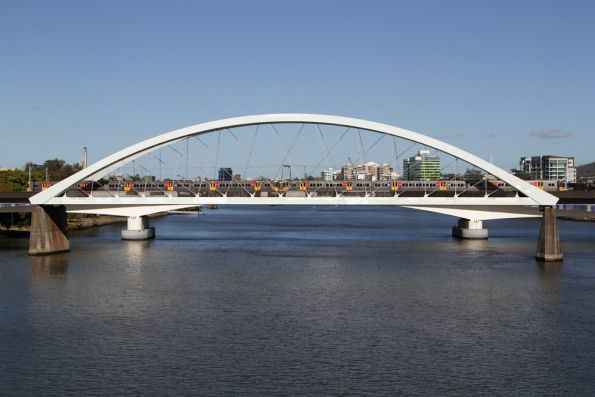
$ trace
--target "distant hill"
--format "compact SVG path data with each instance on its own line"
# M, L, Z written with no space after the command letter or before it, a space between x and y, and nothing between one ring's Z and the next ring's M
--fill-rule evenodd
M579 179L585 177L594 177L595 175L595 162L593 162L586 164L575 167L577 168L577 178Z

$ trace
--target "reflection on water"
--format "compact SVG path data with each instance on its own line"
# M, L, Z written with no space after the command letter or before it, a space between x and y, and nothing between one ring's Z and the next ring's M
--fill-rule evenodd
M122 259L123 263L126 263L130 269L134 269L139 270L139 269L145 261L147 252L151 247L153 240L141 240L139 241L127 240L122 242L124 249L124 256Z
M32 283L40 284L49 281L53 281L65 278L68 269L69 261L69 253L61 253L63 254L35 256L29 256Z
M537 262L540 275L544 281L549 283L553 282L557 283L559 278L560 273L564 262L553 262L549 263L541 262Z
M29 239L27 238L6 238L4 237L0 239L0 253L5 250L24 250L28 249Z
M563 263L559 262L548 263L538 262L538 270L542 281L543 291L547 294L551 296L559 296L559 286Z
M25 251L0 251L0 391L7 395L97 395L128 394L239 395L580 395L595 388L592 371L595 360L595 255L591 244L595 230L578 223L560 225L567 238L564 264L543 264L534 260L539 221L485 222L490 230L490 240L459 240L450 238L451 218L402 210L278 208L229 209L223 207L204 216L174 216L154 220L158 238L147 241L120 241L120 224L73 234L70 254L29 258Z
M455 238L453 237L448 243L452 244L452 243L456 244L456 248L466 251L473 251L482 252L490 249L491 243L489 240L477 239L479 240L471 240Z

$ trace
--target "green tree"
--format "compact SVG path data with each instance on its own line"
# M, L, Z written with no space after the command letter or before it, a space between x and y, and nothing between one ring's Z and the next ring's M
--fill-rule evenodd
M472 169L467 169L463 177L466 181L478 181L483 179L485 175L485 173L484 172L480 170L475 168L470 168Z
M24 171L20 170L12 170L8 171L4 171L0 172L0 191L25 191L27 186L28 178L28 173Z

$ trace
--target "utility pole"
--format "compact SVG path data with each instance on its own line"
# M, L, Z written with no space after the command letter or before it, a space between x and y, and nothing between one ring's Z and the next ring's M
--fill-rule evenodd
M83 154L82 163L81 165L83 169L86 168L88 163L87 162L88 160L87 155L88 157L87 150L87 146L83 147Z
M33 164L29 163L28 172L28 182L27 191L32 191L32 165Z
M291 180L292 178L291 165L287 164L283 164L282 167L282 180L283 178L283 169L285 168L289 168L289 179Z

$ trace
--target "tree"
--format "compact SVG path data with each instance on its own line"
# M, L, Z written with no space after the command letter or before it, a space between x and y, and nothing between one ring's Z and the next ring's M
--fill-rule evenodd
M50 160L46 160L43 165L44 168L47 169L49 177L51 181L58 181L64 179L69 176L79 171L81 168L79 164L66 164L65 160L59 159L54 159Z
M0 172L0 191L25 191L27 186L28 178L28 173L24 171L20 170L9 170Z
M485 175L486 174L482 171L478 169L474 168L469 168L471 169L467 169L463 177L466 181L478 181L483 179Z
M46 169L49 181L56 182L61 180L77 172L81 169L79 164L66 164L65 160L57 159L47 160L41 165L29 162L22 168L24 169L3 171L0 172L0 191L26 191L29 178L29 170L31 170L31 182L37 182L46 181Z

